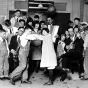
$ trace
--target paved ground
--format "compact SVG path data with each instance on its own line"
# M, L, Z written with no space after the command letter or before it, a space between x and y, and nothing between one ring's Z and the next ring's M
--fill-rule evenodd
M83 81L78 78L78 74L76 73L71 76L75 79L72 80L69 80L67 79L63 82L58 81L60 80L60 79L59 75L55 80L54 85L46 86L43 85L46 81L47 83L48 77L44 75L43 76L41 70L39 73L34 73L32 74L30 79L32 82L32 84L20 84L20 81L17 82L16 85L12 85L9 81L10 80L0 80L0 88L88 88L88 81Z

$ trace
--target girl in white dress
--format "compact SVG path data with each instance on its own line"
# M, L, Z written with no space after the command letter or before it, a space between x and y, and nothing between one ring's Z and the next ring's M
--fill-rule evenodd
M53 85L53 68L54 70L57 65L57 61L56 54L54 48L53 42L52 39L51 34L49 34L49 32L48 28L44 28L42 31L42 34L44 35L39 35L36 37L40 40L43 40L42 49L42 54L41 58L40 67L45 68L46 67L49 71L49 81L44 84L45 85Z

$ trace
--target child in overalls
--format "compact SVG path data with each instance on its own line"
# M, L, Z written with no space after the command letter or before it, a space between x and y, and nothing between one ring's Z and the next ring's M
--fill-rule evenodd
M9 65L8 60L8 49L7 48L8 46L5 38L6 38L5 30L2 28L2 25L0 25L0 79L4 78L4 77L8 78Z

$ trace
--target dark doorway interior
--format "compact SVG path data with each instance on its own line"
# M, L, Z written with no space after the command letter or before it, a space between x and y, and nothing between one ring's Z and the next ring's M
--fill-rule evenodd
M54 18L54 24L59 25L61 27L60 32L60 34L63 34L67 28L67 23L69 19L70 21L70 13L57 13L55 14L53 20Z

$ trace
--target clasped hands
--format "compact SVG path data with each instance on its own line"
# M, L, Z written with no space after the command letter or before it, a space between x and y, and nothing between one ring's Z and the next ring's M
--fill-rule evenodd
M13 49L11 49L11 53L14 55L16 55L16 51Z

